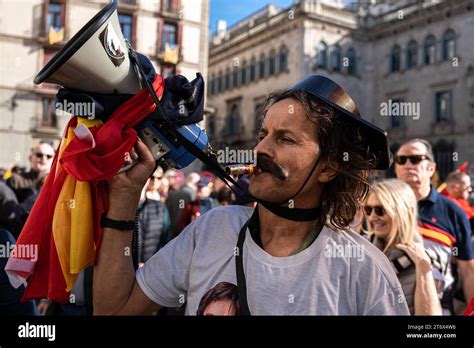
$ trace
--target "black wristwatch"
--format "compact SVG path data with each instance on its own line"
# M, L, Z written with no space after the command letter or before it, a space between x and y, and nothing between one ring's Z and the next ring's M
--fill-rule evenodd
M100 226L103 228L110 228L119 230L128 231L133 230L135 226L135 221L125 221L115 220L108 218L107 217L105 212L104 212L101 217Z

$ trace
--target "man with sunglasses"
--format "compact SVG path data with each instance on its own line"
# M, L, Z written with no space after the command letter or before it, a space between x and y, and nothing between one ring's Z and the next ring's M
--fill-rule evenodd
M29 158L30 164L31 166L29 171L13 171L12 176L7 180L7 184L13 189L20 203L22 203L30 197L38 192L44 182L45 177L49 173L55 152L51 145L44 142L33 148Z
M439 281L443 291L442 306L447 311L454 315L453 299L454 277L451 267L451 259L456 257L459 273L462 280L465 297L468 302L474 295L474 256L471 244L469 222L464 212L455 204L445 197L439 194L436 189L431 183L431 179L436 170L431 144L427 141L422 139L413 139L402 145L395 156L395 171L398 178L410 185L418 199L419 221L419 228L424 240L426 250L433 262L434 279Z

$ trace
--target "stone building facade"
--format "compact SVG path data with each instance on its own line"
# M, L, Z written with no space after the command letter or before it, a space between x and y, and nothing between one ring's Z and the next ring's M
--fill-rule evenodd
M210 45L208 104L215 112L207 121L208 132L212 134L216 145L249 148L255 146L258 127L255 110L272 90L287 88L307 75L316 74L328 76L344 87L357 103L362 116L388 131L392 150L396 151L400 144L411 138L420 137L427 139L433 144L441 178L466 160L474 161L474 48L472 36L474 29L473 0L450 1L436 0L359 1L348 7L337 1L313 0L295 1L289 8L279 8L269 5L228 28L221 24Z
M46 83L39 86L33 85L33 79L39 71L70 38L102 8L110 2L106 0L27 0L21 1L8 0L0 2L0 169L13 165L28 166L28 157L31 147L43 141L57 145L68 118L56 115L53 105L57 87ZM122 31L136 49L150 58L157 72L164 76L172 74L181 74L192 80L198 70L206 78L208 62L208 44L209 0L118 0L118 10Z

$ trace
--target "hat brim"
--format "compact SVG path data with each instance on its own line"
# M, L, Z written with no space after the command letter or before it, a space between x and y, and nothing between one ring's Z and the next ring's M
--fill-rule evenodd
M393 161L388 142L388 137L387 132L367 121L363 119L358 115L352 113L332 101L320 93L316 85L308 78L291 87L291 89L297 89L302 90L310 94L321 102L331 107L340 113L343 117L340 120L348 126L352 126L358 130L363 140L368 146L368 151L375 159L374 165L368 167L368 169L386 170L389 169ZM352 99L336 84L332 81L326 78L323 79L328 80L332 83L329 85L323 86L323 93L327 92L327 88L333 88L337 87L341 91L337 91L346 95L352 103Z

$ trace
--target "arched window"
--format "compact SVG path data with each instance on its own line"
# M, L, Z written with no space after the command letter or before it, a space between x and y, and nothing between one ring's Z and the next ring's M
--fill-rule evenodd
M273 76L275 73L275 65L276 61L275 52L273 49L270 53L268 60L268 74L269 76Z
M256 61L255 57L252 57L251 59L249 75L250 75L249 78L250 82L251 82L255 81L256 77Z
M455 47L456 35L454 31L452 30L448 30L444 33L443 38L443 60L447 60L452 59L455 55Z
M317 65L319 68L326 69L327 67L327 47L326 43L322 41L323 42L320 42L318 46L317 57Z
M333 71L340 71L341 67L341 58L342 60L341 53L341 49L339 45L335 45L332 51L331 58L331 67Z
M348 65L347 70L348 74L353 75L355 75L357 70L356 69L356 56L354 48L350 47L347 52Z
M247 63L245 60L242 65L241 71L241 75L240 80L241 85L243 85L247 84L247 73L248 69L247 67Z
M406 68L409 69L414 68L417 64L418 46L416 42L417 41L411 40L413 41L410 41L407 47L406 56Z
M424 64L428 65L434 63L436 59L436 40L434 36L430 35L425 39L424 46Z
M265 76L265 56L263 53L260 57L259 64L259 73L258 75L259 79L263 79Z
M401 50L399 46L397 45L393 47L391 53L391 61L390 59L391 65L391 72L399 71L400 70L401 54Z
M279 55L278 73L279 72L283 72L287 69L288 57L288 51L285 45L280 48Z

